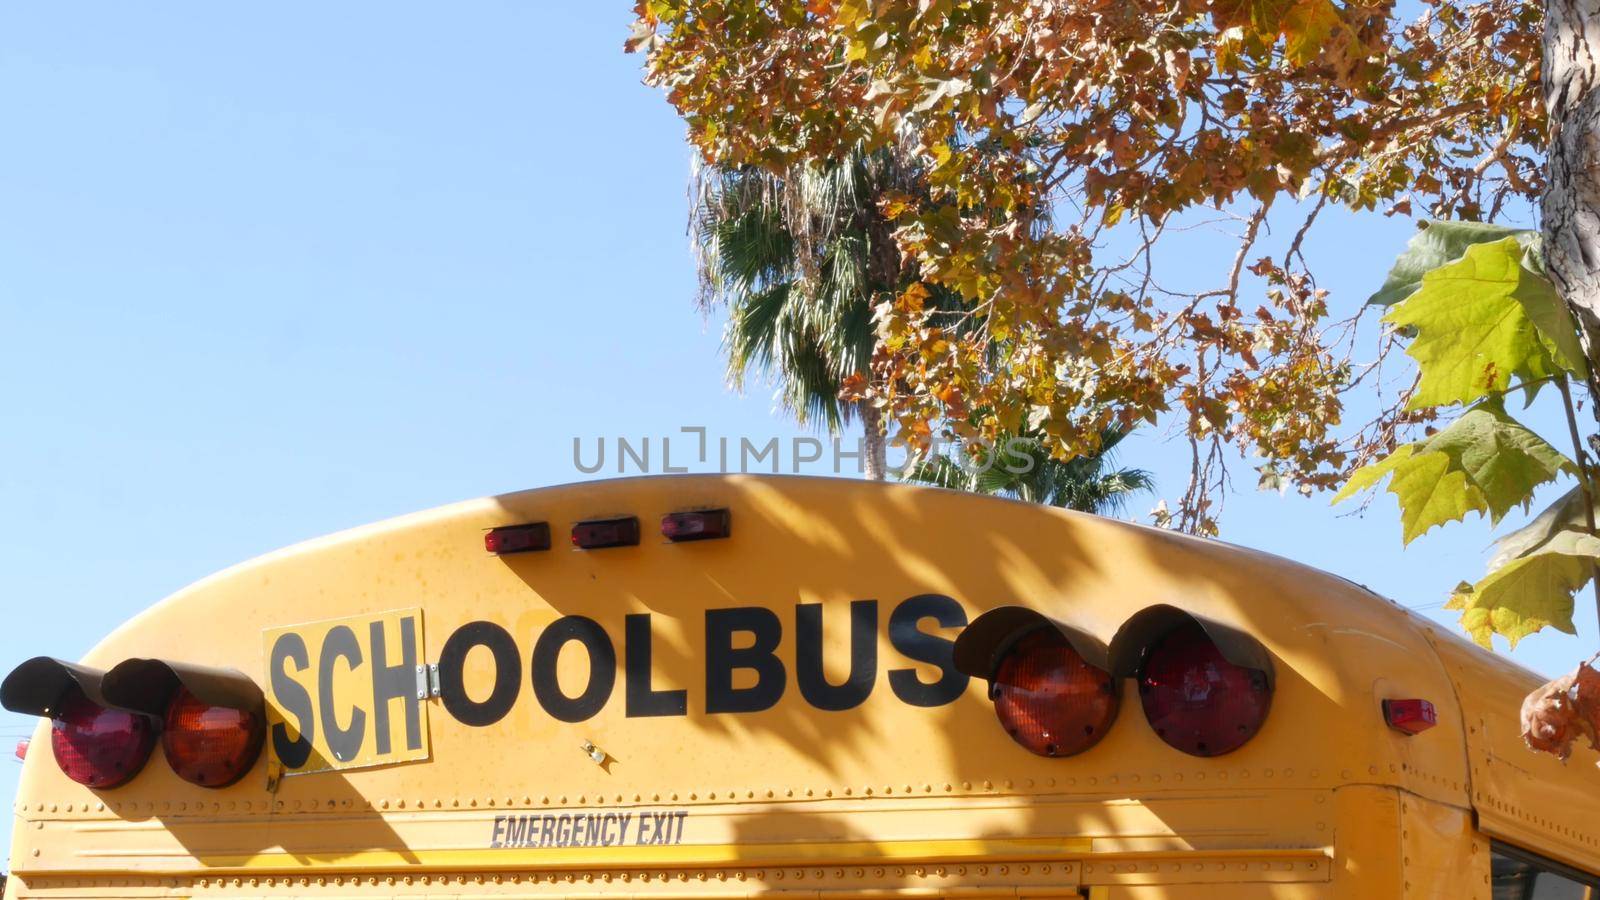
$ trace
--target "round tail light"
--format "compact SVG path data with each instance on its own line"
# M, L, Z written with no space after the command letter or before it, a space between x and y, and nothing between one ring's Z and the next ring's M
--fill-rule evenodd
M1103 737L1118 711L1118 697L1110 674L1086 662L1057 631L1042 628L1022 638L1003 656L992 682L991 697L1002 726L1020 745L1037 754L1052 757L1073 755L1089 749Z
M81 695L72 695L53 716L51 738L53 752L60 769L73 781L97 789L116 787L126 782L140 771L153 749L155 738L154 723L146 717L122 710L101 707Z
M169 703L162 740L165 754L174 771L185 780L204 787L223 787L238 781L251 769L259 755L265 737L265 722L260 712L206 704L180 686Z
M1175 629L1155 643L1146 654L1139 678L1140 699L1149 723L1165 743L1188 754L1204 757L1217 756L1236 750L1258 732L1269 710L1271 692L1265 672L1228 662L1198 624L1187 624Z

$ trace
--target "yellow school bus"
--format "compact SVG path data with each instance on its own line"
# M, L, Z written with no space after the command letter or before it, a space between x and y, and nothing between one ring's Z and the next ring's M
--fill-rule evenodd
M1587 748L1565 765L1521 746L1518 702L1540 679L1346 580L1247 549L1055 509L925 488L810 478L682 475L570 485L463 503L312 541L229 569L160 602L113 632L79 663L41 655L18 666L0 686L5 706L41 717L21 774L5 897L708 897L881 898L937 896L1195 900L1202 898L1454 898L1558 900L1593 896L1600 865L1600 775Z

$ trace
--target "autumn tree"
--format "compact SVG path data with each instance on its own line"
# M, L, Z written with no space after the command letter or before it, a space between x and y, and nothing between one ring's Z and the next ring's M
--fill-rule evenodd
M1209 532L1225 485L1227 444L1259 458L1264 472L1309 489L1335 487L1346 471L1394 444L1397 430L1426 417L1404 410L1403 388L1370 427L1338 430L1347 391L1379 382L1384 346L1353 357L1356 311L1335 316L1302 251L1326 208L1421 210L1437 217L1486 218L1525 208L1542 191L1539 7L1528 0L1428 4L1417 22L1399 23L1388 6L1339 5L1327 0L1053 2L1049 0L809 0L651 0L640 4L631 48L646 53L646 80L665 89L706 162L782 171L825 164L853 147L901 146L921 165L924 191L886 197L882 204L914 286L877 302L877 375L864 387L914 446L942 426L986 438L1037 426L1061 458L1094 449L1103 430L1177 413L1193 446L1194 469L1175 525ZM1196 290L1167 285L1154 261L1179 223L1208 211L1237 223L1238 246L1211 286ZM961 309L931 308L921 287L953 290L965 301ZM1263 226L1274 209L1304 214L1269 238Z
M787 173L825 165L851 148L899 148L921 175L915 190L887 194L879 205L898 245L906 288L876 298L873 374L851 399L880 406L913 448L942 428L985 439L1031 430L1062 460L1096 450L1103 432L1166 416L1179 422L1191 445L1192 476L1171 525L1213 532L1235 452L1254 459L1263 480L1311 492L1340 487L1354 470L1367 485L1412 458L1455 480L1467 507L1497 518L1521 487L1564 476L1577 480L1579 532L1593 538L1590 450L1573 422L1571 457L1541 439L1521 446L1522 481L1485 492L1461 475L1462 445L1507 434L1499 396L1531 379L1594 399L1600 336L1600 53L1586 39L1600 24L1600 8L1564 0L1423 0L1411 19L1390 3L1268 0L644 0L627 47L645 55L645 80L664 89L705 162ZM1431 235L1449 246L1405 260L1375 305L1326 295L1308 261L1320 218L1332 210L1534 226L1534 231L1450 244L1447 228ZM1487 283L1484 303L1513 303L1529 323L1511 350L1525 370L1499 370L1483 355L1422 363L1439 325L1437 289L1462 264ZM1236 239L1206 285L1175 285L1158 261L1191 224L1220 220ZM1589 582L1595 558L1580 551L1567 583ZM1349 423L1344 413L1356 390L1376 415ZM1540 283L1565 321L1552 323L1549 304L1521 302ZM935 289L960 298L956 306L926 302Z

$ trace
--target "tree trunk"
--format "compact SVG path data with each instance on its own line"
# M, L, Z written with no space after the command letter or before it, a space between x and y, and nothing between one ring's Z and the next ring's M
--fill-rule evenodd
M865 477L871 481L886 481L887 466L886 459L886 433L882 413L872 402L862 402L858 407L865 433L865 457L863 461Z
M1600 0L1546 0L1546 19L1543 46L1542 84L1550 134L1547 165L1548 180L1541 209L1545 262L1550 277L1578 320L1591 372L1600 370L1600 89L1600 4ZM1593 409L1600 417L1600 403Z

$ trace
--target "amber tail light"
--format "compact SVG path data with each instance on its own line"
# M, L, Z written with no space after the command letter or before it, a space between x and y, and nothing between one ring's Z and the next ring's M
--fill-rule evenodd
M1072 756L1088 749L1103 739L1118 711L1118 695L1109 673L1088 663L1057 630L1042 627L1022 637L1002 657L991 684L990 695L1003 728L1018 743L1035 754L1051 757Z
M265 722L259 709L248 710L207 704L197 698L186 688L180 687L173 695L166 714L162 740L164 752L173 770L186 781L208 788L223 787L238 781L252 768L260 754L264 742Z

